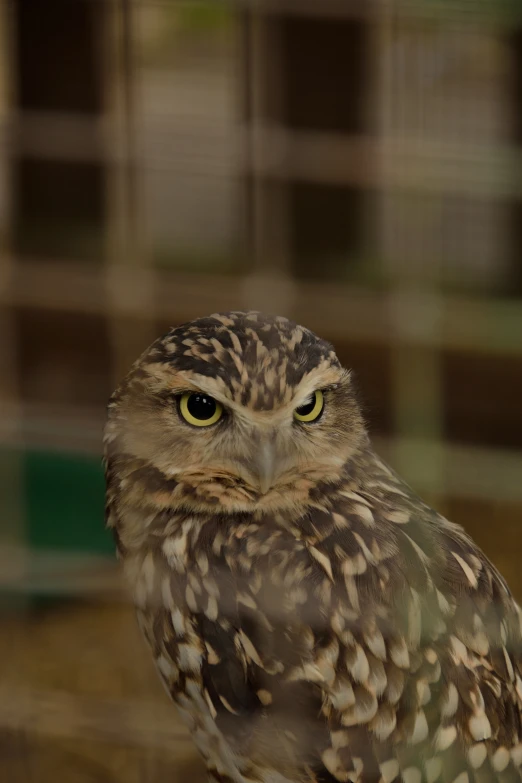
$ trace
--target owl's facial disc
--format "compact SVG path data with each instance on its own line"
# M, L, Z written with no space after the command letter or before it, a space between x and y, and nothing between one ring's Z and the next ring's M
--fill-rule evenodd
M199 499L212 495L224 506L241 510L283 502L290 498L294 505L298 495L306 497L310 489L320 481L335 481L357 443L360 422L354 401L349 373L337 367L324 365L310 370L287 396L275 402L272 410L258 410L242 403L239 395L234 396L215 379L209 379L186 371L177 375L175 381L176 388L186 387L177 393L179 426L177 441L191 446L191 454L186 448L186 462L174 458L168 474L188 488L196 490ZM194 414L202 418L195 422Z
M106 432L107 452L124 455L126 498L162 508L181 506L195 510L247 511L306 505L318 484L331 484L340 478L345 465L365 438L365 429L351 383L350 373L343 369L331 345L286 319L253 313L218 314L174 329L147 350L115 395Z

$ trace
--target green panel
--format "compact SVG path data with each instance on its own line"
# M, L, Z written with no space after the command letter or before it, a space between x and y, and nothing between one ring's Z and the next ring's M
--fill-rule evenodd
M88 553L112 554L114 550L112 539L104 526L104 480L101 460L91 456L43 451L29 451L24 456L25 496L24 501L26 516L27 543L32 547Z

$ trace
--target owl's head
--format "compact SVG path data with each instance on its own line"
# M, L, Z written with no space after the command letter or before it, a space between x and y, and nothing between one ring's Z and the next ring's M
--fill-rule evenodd
M111 398L105 441L108 482L128 507L144 506L153 511L182 507L192 511L253 511L305 505L330 483L339 480L347 462L364 441L365 431L348 372L341 367L332 346L306 329L281 317L269 317L256 312L234 312L202 318L171 330L144 353Z

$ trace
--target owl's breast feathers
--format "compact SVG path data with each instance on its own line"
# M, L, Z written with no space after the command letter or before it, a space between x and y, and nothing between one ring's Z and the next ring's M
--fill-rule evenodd
M133 547L129 541L121 543L127 574L133 586L141 626L152 648L163 682L177 703L218 780L372 781L417 783L519 780L522 761L521 615L499 574L462 530L428 508L368 450L357 477L352 474L317 498L304 516L291 518L276 514L196 515L166 510L147 519L147 536ZM112 523L118 532L118 493L112 498ZM127 501L125 515L134 514Z

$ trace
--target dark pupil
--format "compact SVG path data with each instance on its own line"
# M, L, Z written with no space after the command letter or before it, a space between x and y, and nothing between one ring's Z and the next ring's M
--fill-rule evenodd
M306 403L296 409L299 415L305 416L311 413L315 406L316 402L316 397L315 392L311 398L310 402Z
M214 399L200 394L191 394L187 401L187 406L188 410L193 417L199 420L206 420L211 418L214 414L216 410L216 403Z

